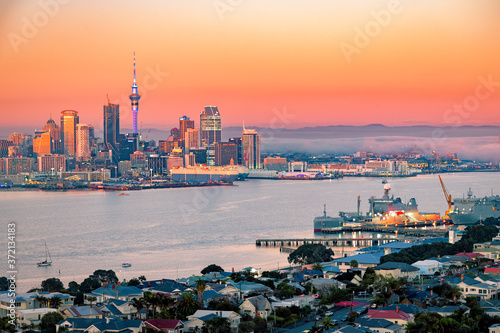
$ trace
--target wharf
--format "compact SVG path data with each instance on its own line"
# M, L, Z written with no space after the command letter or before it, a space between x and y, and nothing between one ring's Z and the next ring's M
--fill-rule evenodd
M322 233L329 234L335 234L341 232L374 232L387 233L401 235L407 237L444 237L448 231L447 229L439 229L431 227L427 229L422 229L410 228L402 226L392 226L370 225L363 225L361 226L350 226L344 227L340 230L335 230L322 229Z
M256 246L278 247L298 247L305 244L321 244L328 247L366 247L386 244L390 242L398 240L394 238L301 238L296 238L292 239L256 239Z

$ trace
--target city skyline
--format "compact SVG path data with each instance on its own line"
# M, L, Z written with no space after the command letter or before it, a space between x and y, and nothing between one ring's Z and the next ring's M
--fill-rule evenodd
M222 2L205 3L194 1L172 4L152 1L145 4L122 3L116 7L114 2L94 5L53 0L48 8L36 3L21 2L0 5L5 19L0 31L5 37L1 43L0 60L6 64L2 85L3 126L28 125L36 128L54 114L66 109L77 110L86 123L101 126L101 108L109 96L112 103L120 105L121 128L133 128L129 97L133 53L136 52L138 93L142 96L138 126L168 129L174 126L177 118L184 114L195 120L205 105L217 105L224 113L224 126L239 126L243 120L250 126L268 127L276 113L285 109L290 116L283 126L291 128L320 125L364 125L374 123L393 125L431 124L441 126L499 124L500 69L496 66L500 48L495 38L500 30L500 23L494 18L500 6L495 0L472 4L467 1L443 1L439 6L429 1L377 1L365 4L347 2L302 4L296 1L289 3L243 2L232 7L218 7ZM27 116L21 120L16 116L22 113ZM463 105L462 110L453 107Z

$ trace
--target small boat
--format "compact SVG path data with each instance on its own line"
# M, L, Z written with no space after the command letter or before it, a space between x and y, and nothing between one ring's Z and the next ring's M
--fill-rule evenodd
M50 251L49 253L47 245L45 242L45 260L41 262L38 262L37 265L38 266L40 267L49 266L52 264L52 260L50 255Z
M388 183L387 179L384 178L382 181L382 184L384 184Z
M127 196L130 194L126 193L122 193L124 192L120 193L119 192L118 196Z
M131 264L129 263L122 263L122 267L125 268L131 267Z

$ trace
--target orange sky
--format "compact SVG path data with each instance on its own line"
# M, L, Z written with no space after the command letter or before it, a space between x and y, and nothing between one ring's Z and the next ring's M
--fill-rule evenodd
M176 124L179 117L185 114L196 120L204 105L218 105L224 126L239 125L244 121L247 125L270 126L276 111L285 109L290 116L284 125L294 127L321 125L382 123L388 125L432 124L441 125L472 124L500 124L500 2L496 0L391 1L314 0L308 1L286 0L170 0L140 1L122 0L94 1L62 0L7 0L0 5L0 63L2 74L0 82L1 126L24 125L40 128L51 115L56 119L65 108L79 110L80 122L93 124L98 129L102 129L102 108L108 93L112 102L120 103L122 128L132 128L129 97L132 83L132 53L136 51L138 84L143 97L139 105L139 120L143 125L166 129ZM473 104L477 88L483 97L466 112L446 111L455 104L462 104L466 98ZM358 30L371 34L362 46L359 41ZM478 77L489 78L497 85L484 87ZM347 45L357 50L348 57L342 51ZM156 80L151 73L159 71ZM372 13L379 13L379 22Z

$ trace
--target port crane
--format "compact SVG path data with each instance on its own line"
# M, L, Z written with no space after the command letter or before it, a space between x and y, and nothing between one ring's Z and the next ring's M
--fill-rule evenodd
M445 198L448 204L448 209L445 214L444 218L449 219L448 214L452 212L452 207L453 203L451 193L450 195L447 189L443 182L440 175L438 175Z

